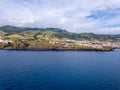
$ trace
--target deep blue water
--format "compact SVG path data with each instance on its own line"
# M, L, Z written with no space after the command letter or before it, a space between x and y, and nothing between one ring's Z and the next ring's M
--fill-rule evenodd
M118 50L110 52L105 52L75 51L7 51L1 50L0 53L0 90L120 90L120 50Z

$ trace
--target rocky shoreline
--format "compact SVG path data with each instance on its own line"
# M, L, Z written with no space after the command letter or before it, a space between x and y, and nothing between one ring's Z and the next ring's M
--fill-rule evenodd
M39 49L36 48L32 49L0 49L1 50L10 50L11 52L11 50L24 51L99 51L103 52L108 51L113 51L117 48L104 49L97 49L99 48L91 49L48 49L50 48L46 49L48 48L44 49Z

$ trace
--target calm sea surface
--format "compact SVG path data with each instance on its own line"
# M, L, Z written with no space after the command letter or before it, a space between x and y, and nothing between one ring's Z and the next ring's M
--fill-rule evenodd
M75 51L8 51L0 50L0 90L120 90L120 50L117 50L109 52L105 52Z

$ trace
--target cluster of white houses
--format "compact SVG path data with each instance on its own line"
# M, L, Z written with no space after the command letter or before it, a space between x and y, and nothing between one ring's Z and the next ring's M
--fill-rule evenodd
M84 41L70 40L66 40L68 41L81 46L85 46L90 47L97 48L110 47L116 48L120 48L120 42L113 42L107 41L103 42L105 41L99 42L101 41L90 41L84 40Z
M9 40L4 40L0 38L0 44L4 44L13 43L13 41Z

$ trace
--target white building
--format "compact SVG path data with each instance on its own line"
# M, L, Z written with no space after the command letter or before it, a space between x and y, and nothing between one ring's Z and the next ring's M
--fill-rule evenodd
M9 43L13 43L13 41L9 40L4 40L0 39L0 43L7 43L5 44Z

